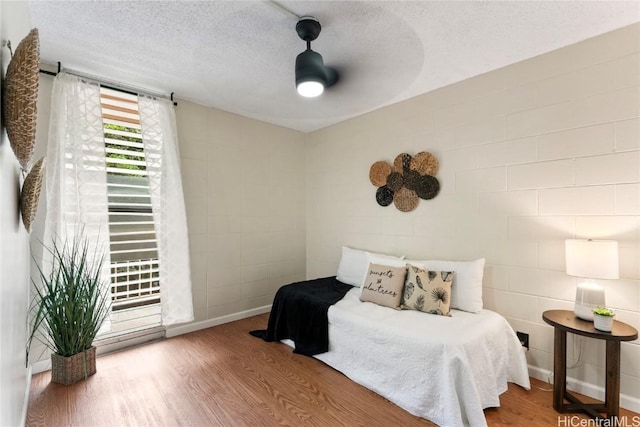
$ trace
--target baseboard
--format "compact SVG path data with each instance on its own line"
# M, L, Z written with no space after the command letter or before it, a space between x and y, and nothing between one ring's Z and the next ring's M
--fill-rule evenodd
M571 377L567 377L567 389L602 401L604 400L605 392L604 388L599 386L576 379ZM621 393L620 396L620 407L640 414L640 398ZM534 366L528 364L529 376L545 382L549 382L549 379L552 378L553 373L551 371Z
M26 373L26 385L21 416L21 420L19 425L23 427L26 426L26 420L28 408L29 401L30 391L32 376L32 366L28 366Z
M128 336L97 340L93 342L96 347L96 353L98 356L104 354L146 343L147 342L164 338L164 328L154 328L149 331L139 331ZM35 374L51 370L51 364L50 353L52 352L47 349L47 359L40 360L31 364L32 373Z
M147 343L148 342L163 339L165 336L165 328L161 326L157 327L149 328L119 336L104 338L94 341L94 345L96 346L96 354L101 355Z
M173 327L167 327L166 332L166 337L169 338L180 335L215 326L250 317L269 312L271 309L271 305L260 307L228 315L206 320Z
M271 309L271 305L269 305L244 311L203 321L190 323L172 327L167 327L164 333L167 339L168 338L211 327L250 317L269 312ZM51 360L49 358L31 364L32 374L44 372L51 369ZM109 347L104 349L99 348L97 353L102 354L106 352L114 351L123 346L121 341L117 349L112 343L108 343L105 347ZM149 340L148 336L143 337L137 337L137 342L129 341L127 345L139 344Z
M51 362L50 358L48 359L42 360L35 362L31 364L32 371L32 375L33 375L50 370L51 370Z

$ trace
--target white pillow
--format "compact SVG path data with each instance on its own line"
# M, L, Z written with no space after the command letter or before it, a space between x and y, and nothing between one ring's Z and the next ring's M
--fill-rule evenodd
M397 257L388 255L374 253L370 253L366 251L351 248L344 246L342 248L342 254L336 278L343 283L358 287L363 285L369 264L367 258L367 254L375 255L385 259L402 259Z
M422 261L426 269L440 271L453 271L454 273L451 295L451 308L455 308L464 311L475 313L479 312L483 309L482 290L482 284L485 259L484 258L474 261L465 262L433 260Z

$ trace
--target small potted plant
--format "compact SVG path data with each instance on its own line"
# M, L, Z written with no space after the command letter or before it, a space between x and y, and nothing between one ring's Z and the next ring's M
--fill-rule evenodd
M615 313L612 309L604 307L597 307L592 310L594 315L594 325L595 329L605 332L611 332L613 324Z
M41 341L52 350L52 382L68 385L86 378L96 372L94 339L110 310L110 301L109 280L102 277L103 256L98 253L90 253L89 240L80 233L61 243L54 239L51 247L45 249L52 255L51 271L45 271L38 265L40 284L34 282L35 293L31 310L31 330L27 346L28 350L34 338Z

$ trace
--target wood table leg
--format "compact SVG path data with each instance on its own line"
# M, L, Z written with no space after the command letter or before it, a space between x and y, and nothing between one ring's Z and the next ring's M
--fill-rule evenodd
M611 332L606 333L595 329L593 323L579 319L570 310L548 310L543 313L543 320L548 324L554 327L554 365L553 406L555 410L561 413L584 412L597 421L595 425L619 425L620 389L620 368L621 342L634 340L638 338L638 331L628 324L614 320ZM566 375L567 371L567 332L591 338L606 341L606 377L604 402L590 403L581 401L567 389ZM605 417L608 421L603 424Z
M566 348L567 332L562 330L559 328L554 328L554 376L553 399L553 406L556 411L563 412L564 397L566 389Z
M620 378L620 349L621 345L619 341L606 341L606 371L605 398L606 412L609 419L617 418L619 414Z

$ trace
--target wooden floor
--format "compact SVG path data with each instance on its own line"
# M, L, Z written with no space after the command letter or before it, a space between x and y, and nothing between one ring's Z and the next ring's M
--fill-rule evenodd
M434 424L411 415L378 395L356 384L335 370L312 358L293 354L289 347L279 343L267 343L248 334L249 330L266 328L266 314L99 357L97 361L98 372L86 381L68 387L51 383L48 372L33 376L27 420L27 426L293 426L429 426ZM484 411L489 426L558 426L558 414L552 409L552 392L540 390L551 388L547 384L532 379L532 391L510 384L508 392L501 396L501 407ZM621 411L629 417L637 414Z

